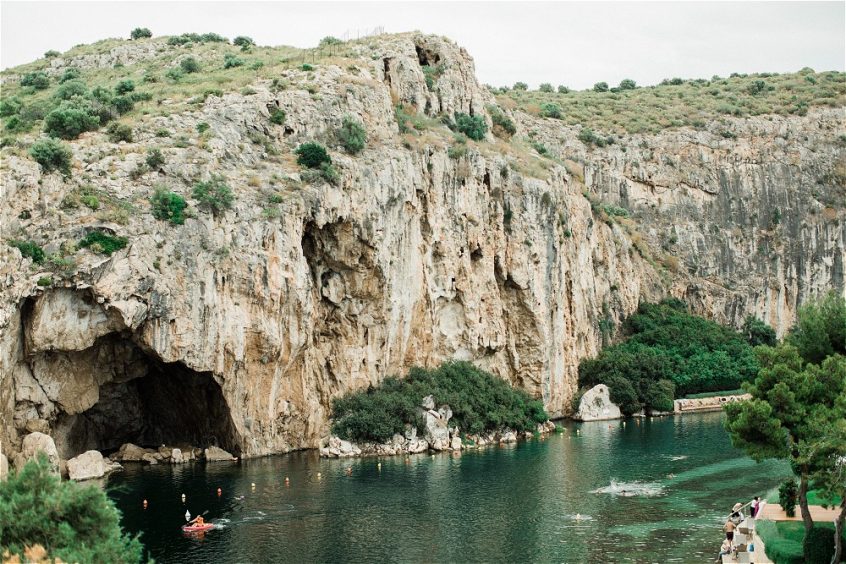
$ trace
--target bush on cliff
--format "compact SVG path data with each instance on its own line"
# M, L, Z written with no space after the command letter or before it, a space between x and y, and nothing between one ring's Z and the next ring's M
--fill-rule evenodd
M82 486L74 482L62 482L59 477L51 473L50 464L43 453L38 459L27 463L21 471L12 474L6 482L0 482L0 546L10 554L23 555L25 548L40 545L45 548L50 558L60 559L65 562L117 562L132 563L141 561L142 547L138 539L122 533L119 524L120 514L102 490L93 485Z
M43 172L47 173L57 170L66 175L70 175L70 170L72 155L70 148L65 144L53 139L41 139L32 144L29 151L30 156L41 166Z
M449 405L453 413L451 425L457 425L462 432L473 433L509 428L519 431L534 431L537 425L548 419L541 401L532 399L526 392L511 387L507 382L466 362L449 362L435 369L412 368L405 379L387 378L379 386L348 394L333 401L333 433L348 440L386 442L396 433L403 433L407 424L415 426L421 434L425 430L418 409L424 397L432 394L436 405Z
M674 397L692 393L736 389L742 382L752 379L758 372L758 363L751 347L743 334L708 320L689 314L683 302L670 299L657 304L641 304L637 312L625 321L623 328L628 337L624 342L605 348L597 358L582 360L579 369L579 382L581 386L591 387L602 382L610 387L612 401L618 404L626 415L647 407L663 411L671 408Z
M308 168L320 168L322 164L326 163L331 164L331 159L325 148L320 144L312 142L300 144L295 151L297 158L297 163Z

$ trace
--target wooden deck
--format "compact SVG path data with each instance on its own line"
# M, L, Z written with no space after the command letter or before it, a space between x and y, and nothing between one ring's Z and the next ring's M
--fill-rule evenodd
M757 518L761 519L777 521L796 521L802 519L799 506L797 505L794 517L788 517L782 508L779 504L768 504L763 507ZM809 508L812 519L816 522L833 522L839 512L839 508L836 507L828 509L818 505L811 505Z

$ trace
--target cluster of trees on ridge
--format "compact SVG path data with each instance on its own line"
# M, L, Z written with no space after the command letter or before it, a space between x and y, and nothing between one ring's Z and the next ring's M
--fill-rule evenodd
M676 299L668 299L656 304L641 304L636 312L624 321L623 330L627 340L605 348L596 358L583 360L579 367L579 384L583 391L598 384L605 384L609 387L611 399L626 416L646 408L661 411L671 411L674 398L692 393L733 390L756 375L759 367L752 345L775 343L775 333L769 326L753 318L747 319L743 333L688 313L685 303Z

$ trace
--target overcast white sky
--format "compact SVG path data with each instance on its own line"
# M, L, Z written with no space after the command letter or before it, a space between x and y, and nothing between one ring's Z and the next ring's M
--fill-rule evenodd
M387 32L417 30L449 36L472 53L480 81L498 86L524 80L533 87L544 81L582 89L602 80L613 84L630 77L640 84L654 84L667 77L704 78L736 72L786 72L809 66L817 70L844 70L846 54L846 1L830 2L546 2L320 2L302 3L270 2L0 2L0 66L6 68L36 59L49 49L66 50L74 45L111 37L126 37L133 27L149 27L155 35L213 31L229 37L249 35L262 45L314 46L321 37L383 26Z

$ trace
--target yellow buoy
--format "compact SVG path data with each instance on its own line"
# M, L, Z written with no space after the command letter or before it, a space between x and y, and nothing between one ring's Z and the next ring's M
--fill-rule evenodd
M145 498L143 501L143 507L145 510L148 506L148 502Z
M186 495L184 493L181 495L181 499L183 503L186 501Z

